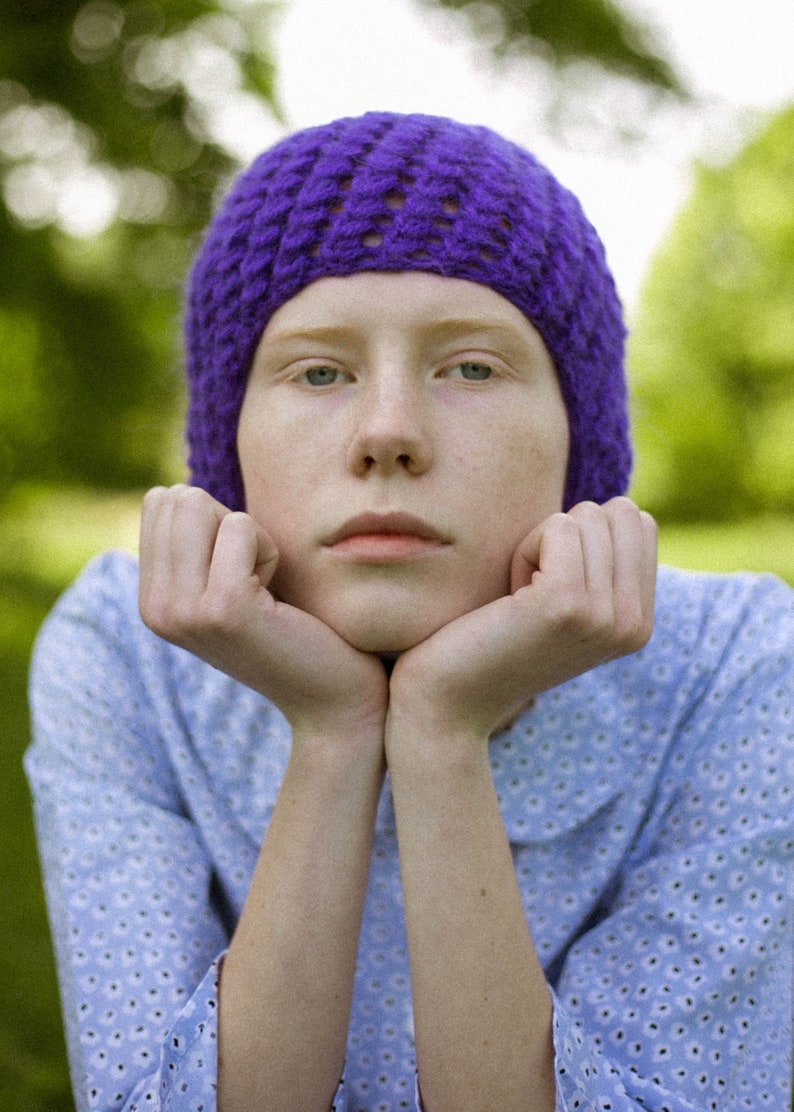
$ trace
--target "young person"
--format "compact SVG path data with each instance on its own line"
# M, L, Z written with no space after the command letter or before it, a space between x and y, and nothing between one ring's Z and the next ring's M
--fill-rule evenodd
M656 567L654 523L625 497L630 465L621 312L600 243L574 198L530 155L487 130L430 117L374 113L298 133L264 154L238 179L210 228L193 269L187 315L191 485L149 492L142 513L140 564L117 552L100 557L62 599L40 635L31 676L35 739L28 757L78 1109L308 1110L707 1110L787 1108L791 1034L792 680L794 637L792 592L770 577L691 575Z

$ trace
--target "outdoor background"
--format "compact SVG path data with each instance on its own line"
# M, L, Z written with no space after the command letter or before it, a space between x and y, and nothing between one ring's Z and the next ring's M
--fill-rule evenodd
M287 130L370 108L429 111L489 124L536 151L580 196L605 241L631 323L630 370L638 460L633 494L661 521L662 559L696 568L770 570L794 582L794 75L794 9L789 1L717 0L511 0L468 4L455 0L79 0L3 0L0 11L0 827L0 1107L5 1112L65 1112L71 1107L53 968L21 758L27 744L26 673L32 638L54 599L92 554L112 544L135 548L139 495L149 484L181 479L180 291L188 261L219 193L239 165Z

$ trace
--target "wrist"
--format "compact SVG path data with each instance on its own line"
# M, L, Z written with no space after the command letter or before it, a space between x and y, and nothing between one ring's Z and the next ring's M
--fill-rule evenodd
M402 775L421 778L452 777L471 778L485 768L490 776L488 761L488 731L476 722L447 715L431 703L412 702L410 706L390 705L385 731L384 748L387 763L392 775Z
M389 693L385 672L380 666L368 686L362 686L357 697L355 691L341 687L335 698L323 699L308 697L289 709L281 708L292 729L293 748L303 744L319 749L327 748L331 752L349 753L353 751L367 752L374 749L382 753L383 741Z
M326 820L340 811L348 814L348 821L354 826L371 812L373 820L386 769L382 740L375 744L371 739L342 741L338 738L313 736L294 738L290 756L281 789L292 801L326 816Z
M384 721L370 724L356 723L355 727L346 728L344 722L325 726L303 721L292 726L291 762L306 770L316 769L331 775L335 773L346 774L352 769L362 766L375 766L383 762L384 742Z

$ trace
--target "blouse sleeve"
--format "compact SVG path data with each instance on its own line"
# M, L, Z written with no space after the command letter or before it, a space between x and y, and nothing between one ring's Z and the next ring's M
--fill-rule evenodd
M158 745L158 730L136 658L137 652L108 576L93 571L65 596L43 627L34 654L30 681L34 742L25 759L31 785L49 914L56 956L77 1112L138 1109L196 1112L215 1108L218 968L228 937L213 899L211 867L195 827L182 810L175 778Z
M612 1112L733 1112L790 1108L792 1025L792 884L794 857L794 615L791 592L765 584L757 588L727 647L723 638L710 637L708 618L699 649L677 695L678 722L646 821L615 883L614 894L599 920L570 948L554 992L554 1029L558 1085L558 1112L608 1109Z

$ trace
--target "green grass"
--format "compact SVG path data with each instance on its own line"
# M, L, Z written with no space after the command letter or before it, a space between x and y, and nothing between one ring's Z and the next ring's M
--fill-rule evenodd
M0 947L0 1106L3 1112L69 1112L73 1111L53 961L39 873L28 790L20 762L29 740L26 688L29 653L37 629L58 594L91 555L110 544L133 547L137 499L103 498L72 492L57 494L28 491L7 502L0 514L0 743L0 781L4 785L0 813Z
M0 680L2 724L0 775L4 789L0 820L0 927L4 944L0 951L0 1108L4 1112L68 1112L72 1109L53 963L38 870L27 786L22 773L21 760L29 738L26 693L27 663L35 631L57 595L94 553L112 545L135 548L139 499L138 495L109 497L80 491L19 491L0 511ZM729 526L666 527L661 530L660 553L664 561L706 570L772 570L794 584L794 520L772 518Z
M54 599L56 591L29 576L4 574L0 583L0 685L2 692L2 743L0 747L0 776L3 786L3 805L0 809L0 934L0 983L3 995L0 1004L0 1107L9 1112L64 1112L72 1108L55 986L55 978L38 869L27 786L21 768L21 758L29 737L26 698L27 657L34 632Z
M661 526L659 552L663 562L687 568L723 572L742 570L760 572L772 572L794 586L794 517L768 517L734 524L670 526Z

